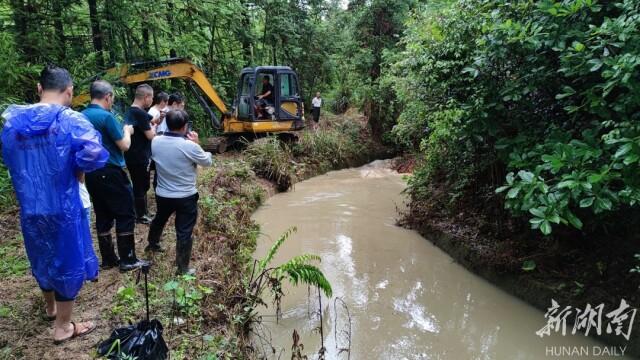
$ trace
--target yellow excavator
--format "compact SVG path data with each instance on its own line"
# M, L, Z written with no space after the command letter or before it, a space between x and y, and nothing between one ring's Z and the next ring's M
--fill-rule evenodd
M211 139L205 146L222 154L228 145L242 136L254 136L259 134L280 133L290 133L304 128L304 106L300 94L300 88L296 72L289 67L283 66L263 66L252 68L244 68L241 72L237 87L237 94L230 109L222 100L201 69L187 59L181 58L172 58L167 60L133 63L106 70L106 77L117 77L122 84L130 86L166 79L183 79L210 119L212 127L219 130L223 136ZM265 79L273 86L274 94L272 103L260 103L256 98L261 91ZM90 99L87 91L74 97L72 106L76 108L87 104ZM213 110L212 106L219 112L220 116Z

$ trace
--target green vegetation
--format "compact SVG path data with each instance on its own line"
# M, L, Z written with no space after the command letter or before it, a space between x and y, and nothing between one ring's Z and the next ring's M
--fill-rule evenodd
M619 226L615 215L635 206L640 198L640 184L636 175L640 158L640 130L638 126L639 84L639 4L633 1L600 2L592 0L512 2L487 0L483 1L460 1L441 11L423 10L411 17L403 41L404 51L388 57L393 63L388 77L394 84L403 109L393 133L399 144L422 154L422 162L411 182L410 193L418 200L427 198L455 211L471 202L489 200L497 207L503 204L515 217L527 219L532 227L547 235L557 226L568 226L588 232L606 226ZM444 187L441 198L434 198L434 184ZM455 201L462 196L470 201Z
M20 240L15 242L11 242L4 244L0 244L0 260L0 276L4 277L7 276L21 276L25 274L29 268L28 260L22 250L22 244Z

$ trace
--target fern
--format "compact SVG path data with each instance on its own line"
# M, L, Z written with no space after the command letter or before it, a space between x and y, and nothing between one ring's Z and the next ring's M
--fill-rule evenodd
M290 282L294 285L296 285L300 282L310 285L316 286L324 292L326 296L330 298L332 295L332 289L330 284L320 269L314 265L306 263L309 260L319 260L320 258L314 255L304 255L293 258L288 262L278 267L276 271L278 278L282 278L286 274Z
M297 231L297 228L294 226L285 231L272 246L269 251L264 258L260 261L258 269L259 272L262 272L270 263L280 247L291 235Z
M332 289L330 284L320 269L311 263L321 261L320 255L306 254L296 256L285 263L274 268L267 269L267 268L282 245L293 233L297 231L297 227L291 227L280 236L270 249L266 255L258 264L258 271L259 275L249 287L256 290L254 298L259 298L263 289L262 284L265 277L270 280L267 283L277 295L276 296L277 300L282 294L280 287L282 279L287 278L294 286L300 283L316 286L324 292L327 297L332 297Z

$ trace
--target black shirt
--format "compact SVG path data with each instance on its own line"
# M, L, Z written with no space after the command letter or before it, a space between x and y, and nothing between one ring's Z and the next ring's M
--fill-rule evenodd
M272 84L270 83L263 84L265 83L263 83L261 95L263 95L267 93L268 92L270 92L271 93L267 96L263 98L269 102L273 103L274 97L274 88Z
M125 118L125 123L134 126L134 133L131 137L131 145L129 149L125 154L126 163L134 165L147 165L151 156L151 142L144 133L146 131L151 130L151 124L152 116L142 109L131 106L128 111Z

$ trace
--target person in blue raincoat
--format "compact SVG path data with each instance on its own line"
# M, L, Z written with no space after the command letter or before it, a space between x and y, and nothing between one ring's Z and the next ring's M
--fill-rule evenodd
M53 66L47 66L41 73L38 88L40 103L30 105L11 105L2 115L5 121L2 133L2 150L4 162L9 170L20 208L20 217L26 252L35 278L44 295L47 318L55 319L53 337L56 344L90 332L96 327L93 322L71 322L74 301L85 281L96 279L98 274L98 261L93 249L88 220L85 215L78 189L84 173L103 167L108 157L108 152L102 147L100 135L83 115L68 108L73 95L72 79L67 70Z

